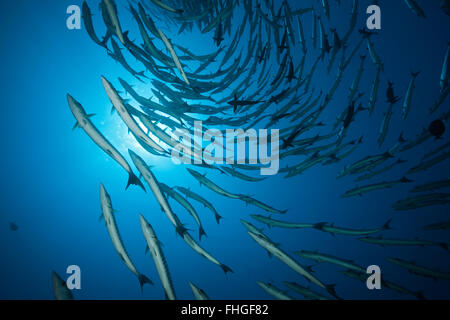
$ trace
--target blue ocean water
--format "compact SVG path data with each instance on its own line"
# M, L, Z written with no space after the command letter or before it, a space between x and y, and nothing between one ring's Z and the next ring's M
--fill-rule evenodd
M150 155L140 147L116 114L111 114L111 105L100 80L102 74L119 86L117 78L121 77L136 85L142 95L151 96L151 85L139 83L89 38L85 30L68 30L66 26L66 8L73 4L81 6L82 2L77 0L0 2L2 48L0 55L2 70L0 80L2 103L1 147L3 151L0 212L0 299L52 299L51 270L65 277L66 266L79 265L82 271L82 288L73 292L76 299L164 299L164 294L151 257L144 254L145 244L137 216L142 213L153 226L162 243L177 295L181 299L193 299L189 281L201 288L213 299L271 299L255 282L270 282L284 290L282 281L294 281L309 287L305 279L274 258L250 238L239 219L264 227L250 218L249 214L266 214L262 210L239 201L222 197L203 187L187 173L186 166L176 166L169 160ZM329 166L316 166L289 180L278 174L258 183L245 182L209 170L206 176L225 189L237 193L250 194L276 208L287 209L287 213L273 218L295 222L333 222L338 226L354 228L377 228L392 217L392 229L382 233L387 237L450 242L449 231L423 231L422 225L448 220L448 206L429 207L410 211L394 211L391 206L395 201L409 197L410 184L371 193L362 197L341 198L342 193L356 186L353 177L335 178L344 166L364 157L382 152L395 144L401 132L407 140L412 139L438 115L449 110L448 99L433 116L427 111L439 95L439 78L449 38L450 20L440 9L436 1L419 1L428 19L417 18L402 1L379 1L382 11L382 28L373 40L385 67L381 80L379 99L373 117L360 113L346 136L353 138L364 137L364 142L348 158ZM96 113L92 121L131 163L127 150L131 148L145 158L159 180L170 186L183 185L207 198L224 218L218 226L211 212L195 203L207 234L200 244L235 271L225 276L222 270L195 253L177 235L151 193L132 186L125 192L127 174L92 142L82 130L72 131L74 120L65 100L67 92L75 97L89 113ZM423 290L426 297L432 299L450 299L449 282L420 277L386 261L386 257L397 257L444 272L450 272L450 254L439 247L381 247L363 243L355 237L332 235L311 229L291 230L264 228L264 232L285 251L314 250L353 260L361 266L380 265L384 278L414 291ZM104 224L100 221L99 183L105 185L112 199L120 232L129 254L137 268L156 282L141 293L137 279L122 262L113 247ZM409 297L388 289L368 290L364 283L345 277L337 266L321 264L314 266L314 274L325 283L335 283L337 294L346 299L404 299ZM417 80L411 111L406 121L401 119L400 103L396 105L386 141L380 149L377 144L378 131L388 105L385 101L386 82L393 81L397 95L404 97L412 71L422 71ZM177 35L178 29L157 20L173 41L198 54L214 52L213 32L202 36L198 31ZM407 163L371 180L375 182L400 179L409 168L419 163L423 155L447 141L447 132L441 141L430 140L400 156ZM332 126L337 115L346 108L348 89L358 68L357 57L346 72L336 95L321 117L322 122ZM334 26L342 34L348 29L352 2L343 0L340 7L331 0L331 22L326 22L327 29ZM449 177L449 167L446 161L430 169L407 177L418 184ZM327 91L335 73L328 74L323 66L319 66L311 87ZM367 100L376 69L368 58L360 87ZM124 1L116 1L122 24L137 38L136 28ZM196 223L180 206L173 204L173 208L183 222L197 235ZM372 1L359 1L358 28L363 28L367 17L365 10ZM305 13L304 23L307 45L311 45L311 18ZM97 1L87 1L93 11L96 25L102 20ZM293 9L310 6L305 2L289 1ZM280 167L300 162L302 157L291 160L281 160ZM244 9L240 5L235 13L236 28ZM360 40L356 30L349 42L351 48ZM323 14L319 2L311 1L318 13ZM10 231L9 221L20 226L16 232ZM304 67L309 71L314 61L311 56ZM294 257L305 266L315 263ZM329 133L320 128L308 134ZM230 43L232 36L226 35L224 43ZM363 45L359 53L367 53ZM249 38L247 30L242 39Z

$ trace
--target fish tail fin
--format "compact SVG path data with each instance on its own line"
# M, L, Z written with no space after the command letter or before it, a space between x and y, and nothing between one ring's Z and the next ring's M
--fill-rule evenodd
M414 78L416 78L421 72L421 70L420 70L416 72L411 72L411 76Z
M220 266L226 275L228 272L234 273L234 271L230 268L227 266L223 264L220 264Z
M176 231L182 238L187 231L188 231L186 227L183 226L185 225L180 225L176 226Z
M215 213L215 217L217 224L220 224L220 220L224 218L217 213Z
M439 246L448 251L449 251L449 248L447 243L439 243Z
M326 287L326 291L331 295L337 299L339 300L343 300L338 296L337 295L335 289L336 284L330 284L325 286Z
M127 190L130 185L137 185L141 187L145 192L146 190L144 186L137 176L132 172L131 173L130 171L129 176L128 182L126 188Z
M204 232L203 226L200 226L199 229L199 239L201 242L202 236L207 236L205 230Z
M153 285L153 282L146 276L142 274L139 274L138 277L139 282L141 289L142 292L143 290L143 286L146 284Z
M402 176L401 182L404 183L409 183L414 181L409 179L408 179L405 175L403 178Z
M389 219L383 226L382 229L385 230L390 230L391 228L390 224L392 220L393 219Z
M147 79L149 78L145 75L145 71L140 71L142 72L137 72L137 75Z
M421 290L417 292L416 291L415 296L420 300L426 300L425 295L424 297L424 292L425 291Z

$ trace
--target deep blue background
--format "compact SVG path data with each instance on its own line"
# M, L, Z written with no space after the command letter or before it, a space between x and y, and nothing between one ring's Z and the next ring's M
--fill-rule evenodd
M193 297L188 285L190 280L215 299L265 299L270 298L254 281L272 282L282 289L281 281L296 281L307 286L303 279L276 259L271 259L249 236L238 220L254 213L265 214L256 208L217 195L198 185L183 167L176 167L171 162L146 155L146 160L155 166L154 172L165 184L189 186L212 201L224 219L220 226L216 224L211 213L195 203L209 237L201 244L236 272L225 277L219 268L196 254L177 236L151 194L132 187L125 193L126 173L91 142L81 130L71 131L74 121L66 102L66 93L70 93L83 104L88 112L97 114L93 121L124 155L129 147L144 155L117 116L110 114L110 104L99 78L102 74L114 81L120 76L134 83L138 83L90 40L85 30L71 31L66 28L66 7L82 1L19 0L14 2L0 1L0 38L2 42L0 89L2 119L0 129L2 178L0 184L0 299L52 299L51 269L63 275L68 264L80 265L82 272L82 290L74 292L76 299L160 299L164 297L152 260L144 254L145 243L139 227L138 213L144 214L161 239L178 297L184 299ZM447 231L420 231L423 225L448 219L448 207L437 207L398 213L391 209L392 202L407 197L410 186L402 186L356 198L342 199L339 195L354 186L353 178L335 179L344 165L368 155L380 153L376 141L383 114L387 107L384 97L387 80L394 81L397 94L404 96L412 71L423 70L418 79L411 112L407 121L402 121L398 103L383 151L394 144L401 131L410 140L435 117L428 115L428 108L439 94L439 77L450 31L450 19L442 13L435 1L419 1L429 17L425 21L413 15L402 1L380 1L382 8L382 29L374 41L377 51L385 64L378 103L373 118L361 113L348 134L349 138L364 135L365 143L349 158L336 165L314 167L302 175L286 181L281 174L259 183L245 183L212 172L207 175L226 189L254 195L276 207L290 209L282 219L303 222L333 221L339 226L361 228L381 226L391 216L393 229L385 236L450 241ZM315 250L354 260L362 266L379 264L385 278L416 291L423 288L428 298L450 298L449 283L417 277L387 262L384 257L400 257L450 273L450 255L441 248L429 247L376 247L345 236L333 236L313 230L293 230L271 229L266 233L286 251ZM115 252L103 223L99 223L99 182L104 182L118 211L116 217L122 236L131 258L139 270L153 279L157 285L145 288L142 295L136 278L128 271ZM320 265L315 267L316 275L326 283L337 283L336 291L344 298L381 299L408 298L387 289L369 292L363 283L342 276L336 266ZM347 92L359 63L352 63L337 94L321 120L330 125L345 106ZM427 152L444 142L429 142L401 156L408 164L373 180L398 179ZM173 40L197 53L207 53L213 50L212 36L175 36L169 33ZM334 1L330 1L332 21L326 28L336 26L342 35L348 28L351 1L344 1L339 9ZM448 161L428 171L410 177L418 183L449 176ZM361 86L367 100L376 70L368 58ZM312 87L326 89L334 76L319 68ZM117 1L123 25L134 25L124 3ZM365 9L371 1L360 1L358 28L365 25ZM180 218L195 229L195 223L180 207L173 205ZM89 1L99 31L101 18L96 1ZM305 33L310 46L310 15L304 15ZM149 97L151 86L140 85L140 92ZM9 221L14 221L20 228L17 233L9 230ZM359 39L355 31L350 43L354 45ZM291 1L293 9L299 7L299 2ZM448 109L448 100L438 113ZM311 1L321 13L318 1ZM297 259L306 265L312 262ZM308 61L306 71L312 63Z

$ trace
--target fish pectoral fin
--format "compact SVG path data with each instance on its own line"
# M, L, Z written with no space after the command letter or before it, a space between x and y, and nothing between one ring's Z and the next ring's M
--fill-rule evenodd
M147 254L149 250L148 244L147 246L146 244L145 250L145 254Z
M100 223L103 219L104 221L104 217L103 214L101 214L98 219L98 220Z
M267 251L269 258L272 258L272 253L271 253L268 251Z
M76 121L72 129L73 132L75 129L80 127L79 123L80 122Z
M87 117L90 118L96 115L97 114L88 114Z

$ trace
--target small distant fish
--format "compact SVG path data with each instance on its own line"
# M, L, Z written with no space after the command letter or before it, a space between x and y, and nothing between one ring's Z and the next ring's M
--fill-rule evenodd
M431 278L435 280L442 279L446 280L450 280L450 274L448 273L442 272L428 268L428 267L421 266L413 262L409 262L402 259L396 258L387 258L388 261L401 267L406 269L410 272L416 275L427 277Z
M10 222L9 225L11 231L17 231L19 229L18 225L13 222Z
M430 123L428 130L431 135L435 137L435 139L440 139L445 132L446 131L446 127L444 122L440 119L437 119Z

